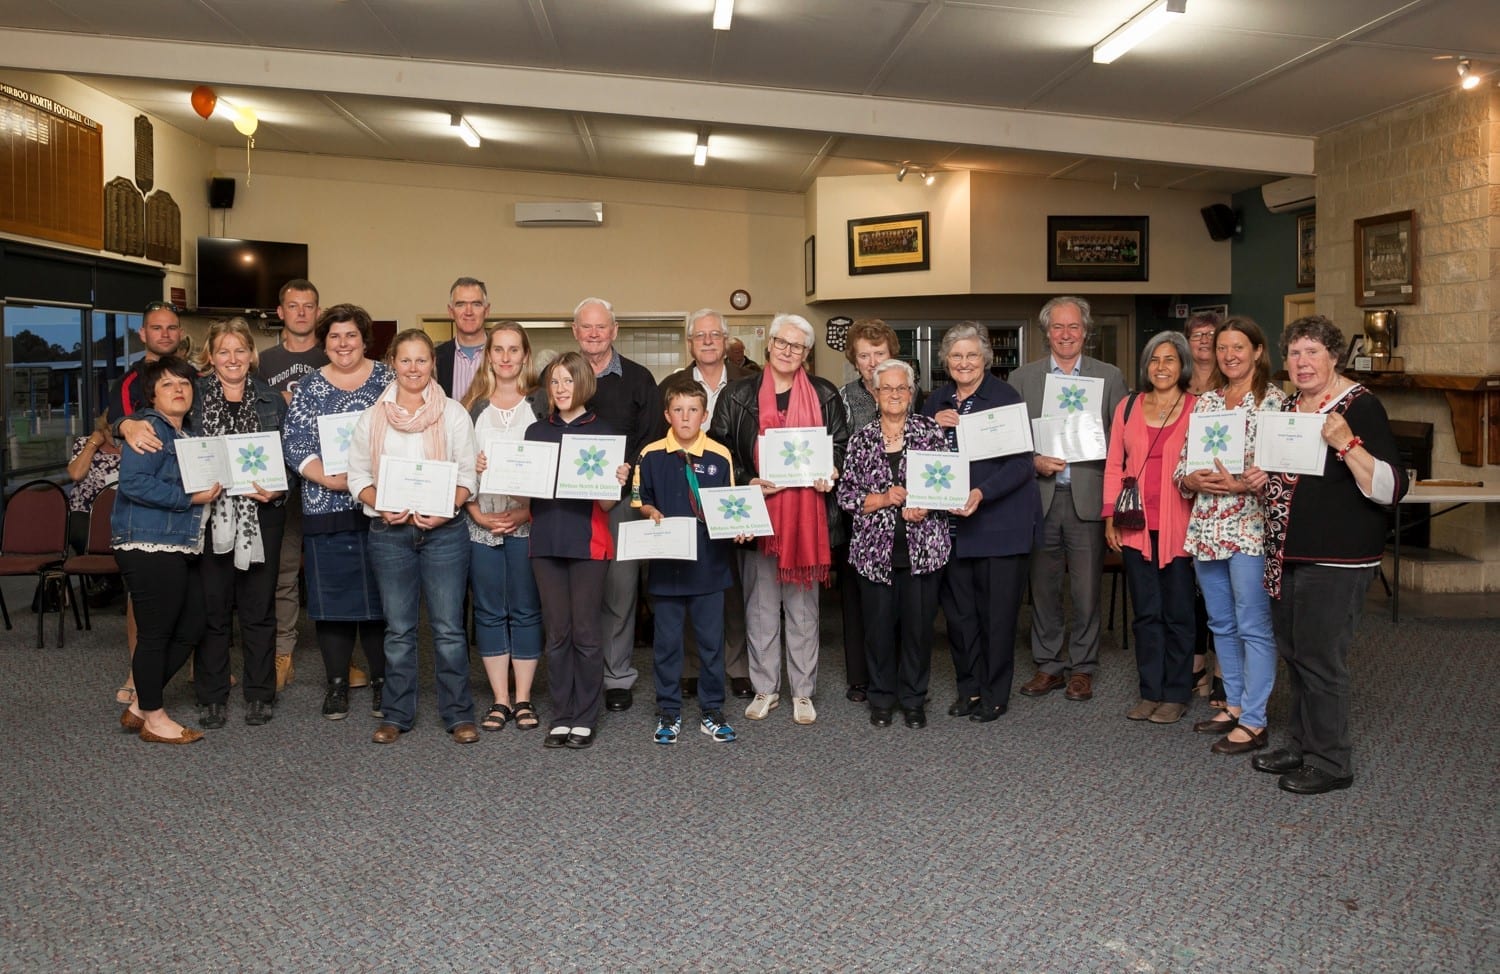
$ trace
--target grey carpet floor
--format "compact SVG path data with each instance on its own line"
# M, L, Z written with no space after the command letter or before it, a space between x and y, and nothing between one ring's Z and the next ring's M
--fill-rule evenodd
M321 719L321 664L307 632L297 653L298 677L267 727L247 728L236 696L228 726L187 749L145 744L119 731L111 691L124 672L122 617L101 611L90 634L68 630L66 648L34 649L34 619L22 608L0 642L0 713L5 714L5 783L0 800L0 971L604 971L1500 971L1496 932L1496 711L1489 691L1500 679L1500 622L1364 619L1355 660L1358 780L1352 790L1312 799L1286 795L1242 758L1215 757L1186 721L1166 728L1122 719L1135 697L1134 663L1108 634L1094 701L1012 698L1010 714L988 726L947 718L953 678L943 645L935 658L930 727L872 729L863 708L844 700L836 605L827 605L817 724L794 726L788 703L759 723L730 708L740 742L718 746L692 728L674 748L654 746L647 650L634 710L604 717L590 752L544 751L540 733L506 729L466 748L453 744L437 721L427 673L416 728L391 747L371 745L366 691L356 691L350 720ZM168 690L168 708L191 717L191 690L181 679ZM1287 711L1282 688L1271 706L1273 736ZM1017 684L1032 673L1023 648Z

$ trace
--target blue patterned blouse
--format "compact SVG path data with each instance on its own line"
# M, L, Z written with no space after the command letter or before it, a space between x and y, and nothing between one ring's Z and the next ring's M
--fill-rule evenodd
M317 417L368 409L394 379L394 372L384 362L376 362L369 378L357 389L350 391L338 389L324 377L321 371L314 371L298 382L283 430L283 449L287 465L299 472L308 460L320 454ZM303 513L308 518L357 510L358 505L347 492L335 492L304 478L302 482Z

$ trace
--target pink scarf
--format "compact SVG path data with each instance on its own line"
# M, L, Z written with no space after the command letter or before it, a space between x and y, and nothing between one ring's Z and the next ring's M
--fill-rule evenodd
M823 497L811 487L784 489L765 499L775 535L758 539L760 553L777 558L780 582L807 587L827 580L831 561L827 510ZM763 374L758 393L758 429L760 433L776 428L826 426L815 388L800 367L793 378L786 414L777 412L774 379L769 369ZM761 468L757 440L756 467Z
M423 437L423 457L429 460L445 460L447 455L445 428L442 421L448 397L437 381L431 381L422 392L423 403L414 413L399 405L394 398L386 399L383 394L371 411L370 435L370 454L372 461L372 479L378 479L379 459L382 455L384 441L389 428L406 433L421 433Z

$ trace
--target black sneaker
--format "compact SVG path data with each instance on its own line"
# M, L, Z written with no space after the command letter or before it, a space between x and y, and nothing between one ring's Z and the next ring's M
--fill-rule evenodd
M247 702L244 720L248 726L260 726L269 722L274 717L274 706L271 702L254 700Z
M199 720L200 726L206 729L219 729L225 726L227 717L226 715L227 709L224 703L199 704Z
M329 681L322 707L322 715L328 720L340 720L346 718L349 712L349 702L348 698L349 686L346 678L336 678Z
M383 703L383 689L385 681L385 677L376 677L370 679L369 685L372 693L371 706L371 716L377 718L384 718Z

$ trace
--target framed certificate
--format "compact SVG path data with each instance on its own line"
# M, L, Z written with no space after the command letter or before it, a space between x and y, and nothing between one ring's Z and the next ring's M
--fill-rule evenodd
M1058 458L1070 463L1102 460L1107 457L1107 443L1102 423L1096 414L1089 412L1076 412L1070 415L1043 416L1031 421L1032 434L1035 452L1042 456Z
M663 559L696 561L697 555L697 519L689 517L668 517L657 523L648 518L622 522L619 527L616 549L616 561L627 561Z
M908 450L906 454L906 507L946 511L962 508L967 502L970 490L968 459L957 453L945 451L924 451Z
M483 444L487 465L480 482L480 493L543 498L552 498L558 467L559 445L549 442L508 440L498 433L491 433Z
M226 493L233 496L255 493L258 487L266 491L285 491L289 486L280 433L274 431L240 434L223 435L227 455L229 480L224 484Z
M772 482L778 487L811 487L816 480L829 478L834 471L832 438L824 427L770 429L759 437L759 469L761 478Z
M1091 413L1101 421L1105 418L1103 412L1105 379L1100 378L1054 374L1049 373L1045 378L1044 392L1041 415L1045 417L1074 415L1082 413Z
M1266 471L1318 476L1323 475L1327 454L1327 445L1321 436L1326 416L1321 413L1308 415L1294 412L1264 412L1258 415L1258 427L1255 448L1255 465Z
M456 462L408 458L384 455L380 460L375 508L384 512L412 512L429 516L450 517L454 514L458 467Z
M1187 438L1185 471L1189 473L1203 470L1214 471L1216 459L1231 474L1241 474L1244 469L1246 422L1245 414L1238 410L1191 412Z
M772 536L774 532L761 488L757 485L738 487L703 488L700 493L705 523L711 539L733 538L741 535Z
M619 499L622 495L622 489L616 478L616 470L625 460L626 436L597 436L564 434L561 439L554 496L560 499L578 499L601 500Z
M325 474L332 475L347 473L349 448L355 424L362 414L361 410L316 417L319 437L319 454Z
M978 460L1032 451L1033 445L1031 424L1024 402L960 416L957 432L959 451L969 460Z
M229 480L228 458L224 440L220 437L183 437L174 441L180 476L186 492L190 494L212 487L216 483L227 486Z

